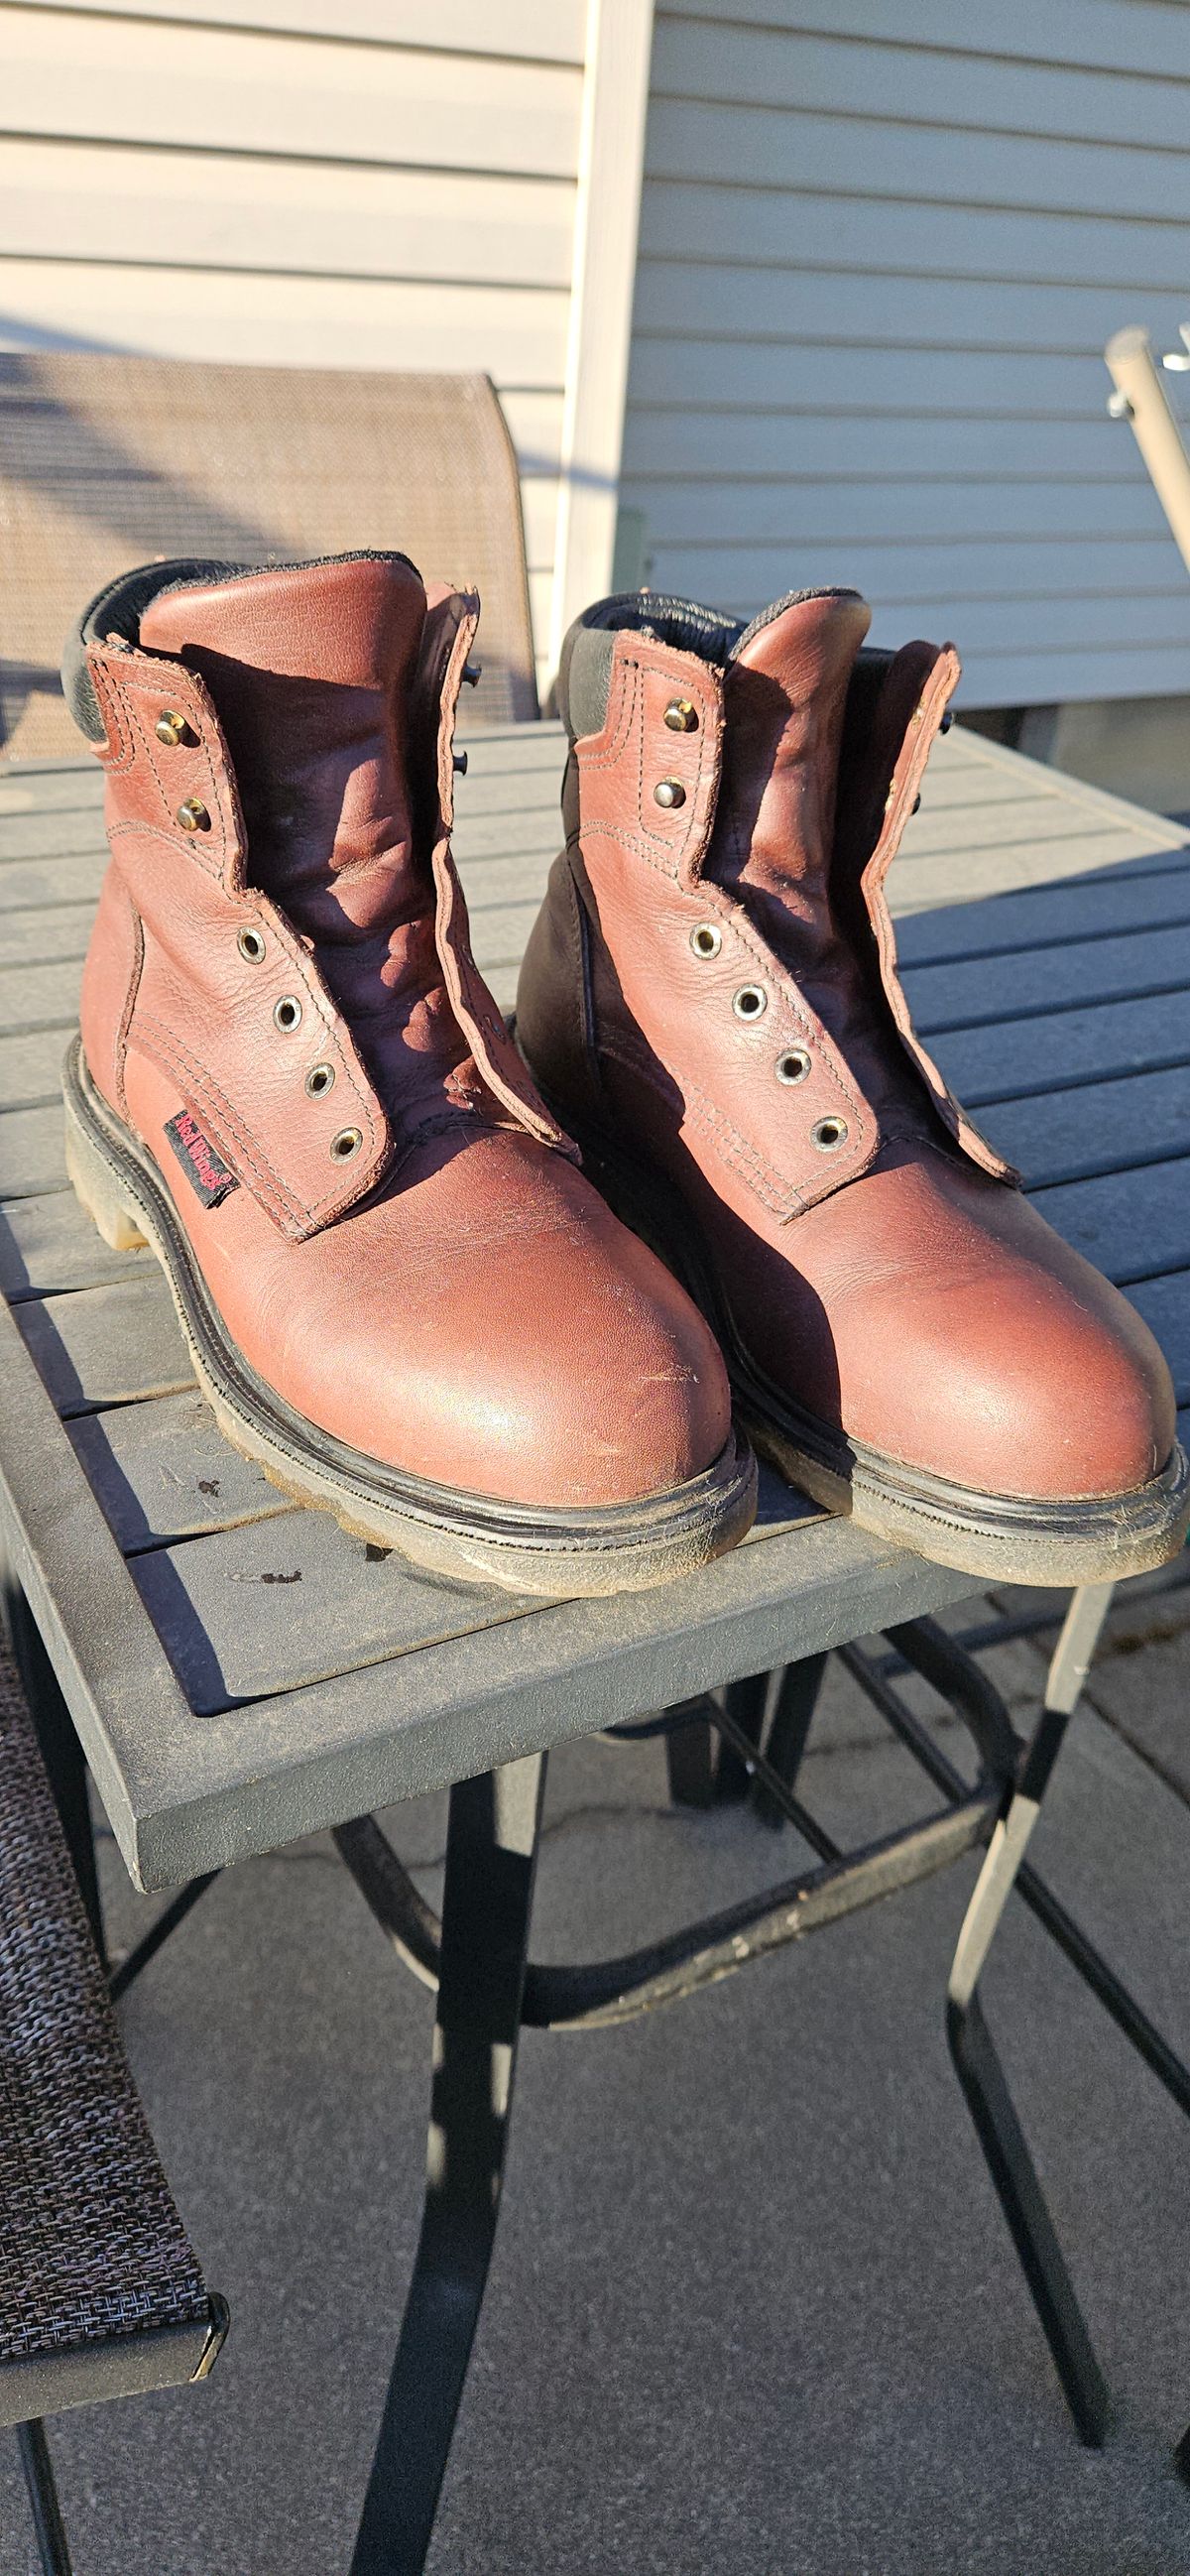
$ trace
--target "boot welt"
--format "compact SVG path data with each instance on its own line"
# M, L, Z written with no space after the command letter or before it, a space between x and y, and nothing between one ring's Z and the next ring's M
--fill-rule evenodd
M77 1197L113 1249L147 1243L165 1274L199 1384L225 1437L298 1503L330 1511L350 1534L401 1553L437 1579L556 1599L594 1597L645 1589L703 1566L738 1543L752 1523L756 1505L756 1465L747 1443L734 1432L711 1467L669 1491L622 1504L571 1510L531 1507L458 1490L384 1465L320 1429L286 1403L252 1368L226 1330L206 1286L174 1204L148 1152L96 1092L76 1037L68 1052L63 1073L67 1169Z
M859 1526L934 1561L989 1581L1062 1588L1116 1580L1155 1570L1179 1554L1190 1522L1190 1460L1177 1442L1161 1471L1143 1485L1115 1495L1048 1499L996 1494L963 1486L878 1450L810 1413L770 1382L748 1354L685 1203L675 1186L552 1103L582 1148L585 1168L616 1212L674 1271L716 1332L726 1361L741 1420L759 1454L826 1509L854 1519Z

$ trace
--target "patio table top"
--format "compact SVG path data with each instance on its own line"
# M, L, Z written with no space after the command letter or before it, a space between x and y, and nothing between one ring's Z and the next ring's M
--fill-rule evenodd
M164 1279L150 1254L108 1252L66 1186L57 1085L105 855L99 770L86 762L0 771L0 1527L15 1575L29 1596L129 1870L138 1886L162 1886L699 1691L961 1599L974 1583L826 1516L765 1472L757 1529L728 1560L649 1593L567 1604L444 1587L289 1503L223 1441L196 1390ZM1044 1214L1131 1295L1167 1350L1182 1405L1190 1409L1190 840L1183 829L957 729L940 745L890 886L916 1022L961 1098L1023 1173ZM505 1008L557 840L561 730L547 723L471 736L456 839L479 963Z

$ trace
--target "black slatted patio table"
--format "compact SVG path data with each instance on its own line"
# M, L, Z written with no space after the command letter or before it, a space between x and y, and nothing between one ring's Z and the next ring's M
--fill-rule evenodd
M1076 1596L1036 1737L1022 1749L971 1666L962 1672L929 1618L973 1583L827 1517L766 1474L757 1529L731 1559L648 1594L566 1605L443 1588L286 1501L221 1439L194 1386L164 1280L149 1254L108 1252L66 1187L57 1084L104 859L100 774L87 762L0 773L0 1507L7 1558L48 1650L43 1696L62 1695L135 1884L195 1894L212 1871L320 1827L342 1828L340 1849L400 1952L440 1993L426 2222L356 2558L356 2576L400 2576L421 2566L487 2268L519 2026L627 2018L978 1845L989 1846L951 1981L951 2044L1076 2420L1087 2439L1102 2433L1102 2386L979 2010L974 1986L1106 1605L1107 1590ZM1131 1295L1167 1349L1182 1405L1190 1407L1190 851L1183 830L955 729L939 749L891 887L916 1021L959 1095L1018 1166L1047 1217ZM798 1803L788 1762L765 1783L812 1856L768 1898L594 1972L525 1968L544 1753L555 1743L660 1710L709 1714L742 1756L756 1750L721 1686L884 1630L944 1681L976 1736L981 1769L974 1789L924 1739L909 1742L943 1799L915 1834L841 1855ZM478 960L505 1008L556 843L561 734L547 724L472 737L457 840ZM443 1929L415 1895L371 1812L447 1784L453 1791ZM1190 2104L1187 2078L1035 1879L1018 1881L1177 2097Z

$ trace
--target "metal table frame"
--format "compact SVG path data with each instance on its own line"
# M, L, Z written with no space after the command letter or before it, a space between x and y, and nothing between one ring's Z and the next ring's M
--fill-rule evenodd
M979 1767L968 1783L877 1661L852 1643L838 1649L849 1671L942 1798L920 1822L844 1852L798 1796L797 1782L826 1656L818 1652L784 1671L766 1751L757 1737L757 1676L609 1733L664 1732L671 1752L671 1786L705 1803L706 1741L712 1730L773 1819L794 1827L817 1861L772 1887L624 1956L577 1967L533 1964L529 1944L547 1757L539 1751L451 1787L442 1919L420 1894L373 1815L336 1827L336 1848L400 1961L438 1995L422 2226L351 2567L351 2576L419 2576L425 2563L487 2281L503 2186L519 2035L525 2027L563 2031L617 2025L686 1998L783 1946L936 1873L980 1846L985 1855L955 1948L945 2004L949 2049L1079 2438L1093 2448L1106 2438L1109 2395L982 2006L979 1980L1014 1888L1182 2111L1190 2117L1190 2074L1096 1948L1029 1863L1026 1853L1113 1594L1104 1584L1074 1593L1049 1669L1043 1705L1031 1737L1021 1740L999 1695L972 1656L929 1616L892 1623L884 1633L897 1658L939 1691L970 1734ZM103 1936L83 1757L50 1662L34 1631L24 1660L41 1739L97 1937ZM115 1997L127 1990L220 1873L209 1869L182 1888L110 1981ZM48 2522L40 2546L49 2576L70 2567ZM25 2459L33 2494L40 2492L36 2459ZM1190 2433L1177 2458L1190 2474Z

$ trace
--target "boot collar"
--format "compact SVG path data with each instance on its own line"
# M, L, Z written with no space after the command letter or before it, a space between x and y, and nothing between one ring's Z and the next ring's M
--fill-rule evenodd
M307 937L299 937L283 906L248 881L244 825L233 764L216 706L200 674L178 658L142 649L139 625L149 602L213 578L214 566L167 566L144 567L93 601L77 632L81 663L67 683L92 732L98 723L109 784L109 833L127 860L170 855L143 884L143 917L172 906L175 922L188 919L191 885L205 888L197 907L210 953L180 947L178 961L201 1021L203 979L224 980L242 933L260 933L262 960L250 975L252 1024L295 996L338 1078L318 1099L304 1097L296 1043L293 1113L280 1121L265 1103L247 1057L223 1104L195 1093L193 1103L234 1168L270 1175L257 1192L282 1230L296 1237L314 1233L372 1190L394 1166L394 1131L342 1010L338 1009ZM448 1006L466 1044L441 1106L498 1107L541 1140L573 1157L576 1150L543 1106L472 961L464 900L448 844L453 810L453 732L463 669L478 620L478 599L442 585L423 597L424 628L411 702L426 725L426 809L418 828L429 879L427 936L437 953ZM356 1141L337 1167L334 1138L351 1133ZM168 744L159 727L178 719Z
M696 605L640 593L601 602L570 630L557 689L583 783L582 838L592 815L691 895L703 885L721 785L726 669L751 640L791 607L816 597L856 598L858 594L789 593L748 625L720 620ZM838 808L830 864L832 890L854 939L874 949L884 1001L901 1046L936 1115L965 1155L998 1179L1018 1177L971 1124L915 1033L900 977L884 882L914 805L926 761L961 670L954 648L915 643L897 653L860 649L847 695ZM807 1037L845 1107L848 1136L831 1157L830 1177L807 1165L803 1205L828 1194L864 1169L880 1148L879 1123L829 1034L808 1008L791 975L766 951L789 1008L807 1022ZM577 835L580 820L573 786L563 792L569 830ZM743 909L715 886L715 904ZM687 730L678 711L685 700L694 718Z

